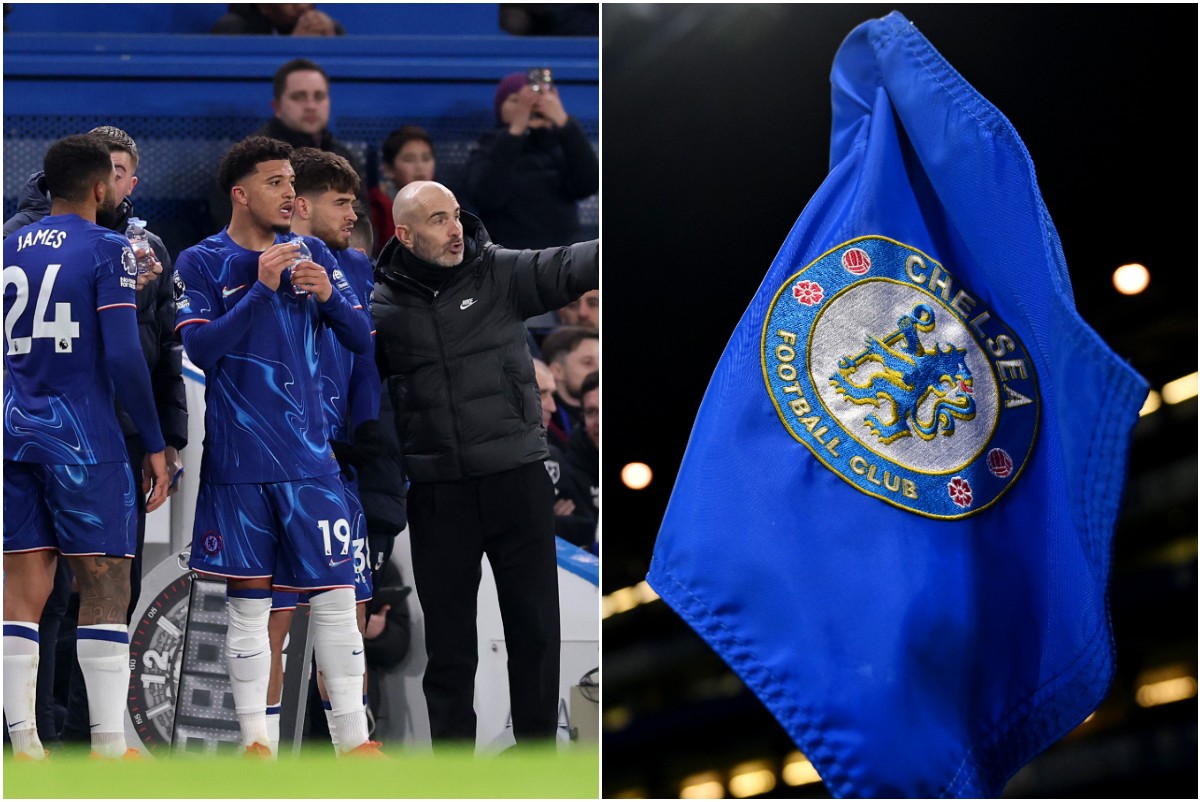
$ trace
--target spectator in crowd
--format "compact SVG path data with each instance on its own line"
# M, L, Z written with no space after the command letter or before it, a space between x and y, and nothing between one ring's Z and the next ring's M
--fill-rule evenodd
M370 221L375 231L379 232L378 249L389 239L394 228L392 209L396 193L404 186L415 180L434 180L436 165L432 138L426 130L418 126L406 125L391 132L382 144L380 169L382 173L381 184L370 188L368 195L370 206ZM376 251L371 253L372 257L379 255Z
M534 357L533 361L542 415L542 424L547 432L547 442L549 447L560 449L566 446L567 440L560 432L552 427L552 421L557 409L555 398L556 384L553 372L542 358Z
M394 235L380 255L373 304L380 372L389 387L410 481L408 504L414 579L424 613L427 663L423 684L434 742L475 742L474 681L478 663L477 597L484 555L492 567L507 644L512 731L517 743L554 738L558 727L560 625L552 484L543 463L548 455L524 319L561 306L599 284L599 241L537 251L515 251L492 244L478 217L462 211L453 193L436 182L412 182L399 191L394 208Z
M545 337L541 344L541 354L553 373L556 384L555 400L556 410L549 424L555 435L565 442L582 420L581 386L587 375L599 369L599 334L595 330L580 326L560 326Z
M582 406L582 424L572 431L566 449L560 485L564 488L565 494L576 499L577 514L586 517L591 523L592 531L588 543L576 543L585 547L591 546L596 534L595 529L599 516L599 371L593 371L583 380L580 391Z
M563 325L587 327L599 331L599 289L588 292L560 309L526 321L537 350L531 350L536 354L540 354L541 343L550 332Z
M565 325L586 327L599 331L599 289L588 292L569 304L558 310L558 318L561 324Z
M195 511L190 567L201 573L226 578L228 622L224 650L242 742L248 756L270 757L266 706L270 664L268 624L272 590L308 592L314 653L328 689L337 726L337 745L341 754L379 756L378 745L369 741L361 695L364 670L362 637L355 622L356 554L351 549L348 508L321 401L320 337L331 330L343 347L356 354L369 354L372 346L370 323L328 247L317 237L302 237L312 256L304 259L289 232L296 204L290 146L276 139L254 136L233 145L222 160L217 181L231 196L233 212L228 227L181 253L178 260L177 326L190 359L206 373L205 453Z
M541 406L543 427L547 429L547 446L549 453L545 466L555 487L554 522L555 533L569 542L585 547L589 545L594 538L595 520L583 513L592 504L587 494L577 494L575 485L568 483L564 475L565 468L564 442L560 443L550 436L548 425L555 408L553 397L555 385L553 374L547 365L540 359L534 358L533 362Z
M510 249L541 248L578 242L581 235L578 202L596 193L599 188L599 160L581 124L565 110L555 84L530 84L524 71L505 76L498 84L493 101L497 126L485 134L469 157L464 188L465 203L485 219L493 242Z
M137 425L145 456L141 492L153 491L145 506L151 512L165 502L169 483L164 442L155 412L150 376L138 342L135 295L137 264L127 238L97 224L97 210L114 211L121 199L109 144L97 135L68 136L51 145L44 158L44 177L52 200L49 214L4 238L5 332L4 549L3 707L15 758L42 761L47 755L37 731L36 698L40 620L60 557L70 562L82 596L76 635L78 660L88 689L89 739L94 759L127 758L124 717L130 675L128 621L131 558L136 548L136 489L114 401L117 396ZM57 310L47 334L45 311Z
M166 443L166 455L171 476L176 480L183 466L179 452L187 445L186 395L182 377L182 347L174 332L173 263L167 248L157 235L147 232L154 258L150 272L138 274L136 288L137 320L142 353L149 368L157 418ZM59 664L57 642L60 630L67 641L62 652L75 652L69 636L75 629L78 604L72 601L72 573L66 560L58 561L53 588L39 623L41 651L39 660L37 713L39 733L44 743L65 740L86 742L90 739L86 688L78 663L73 658ZM114 210L97 208L97 223L123 235L133 211L132 193L138 184L139 151L135 141L124 130L111 126L100 126L88 132L105 142L114 165L119 202ZM3 224L5 236L50 214L51 200L43 171L37 171L28 180L16 214ZM140 596L145 536L146 499L138 497L136 551L130 567L130 592L128 613L131 617ZM135 483L142 486L144 452L136 423L118 401L116 406ZM56 673L67 688L66 718L61 733L54 716ZM178 484L171 483L167 495L174 494Z
M346 33L342 25L310 3L257 3L253 4L229 4L228 11L211 27L210 34L253 34L311 36L340 36Z
M279 140L295 147L313 147L340 155L348 160L359 177L363 175L362 166L349 148L337 140L329 129L331 102L329 79L323 68L313 61L298 57L283 64L274 74L272 108L274 116L253 134ZM214 187L210 202L211 225L218 230L229 222L232 207L228 195L218 187ZM359 201L365 205L367 201L365 190L360 190Z

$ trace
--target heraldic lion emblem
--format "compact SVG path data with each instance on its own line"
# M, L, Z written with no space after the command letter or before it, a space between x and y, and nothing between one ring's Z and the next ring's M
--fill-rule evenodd
M942 348L935 342L933 349L925 349L917 334L932 331L935 326L934 311L928 304L917 304L911 314L900 317L897 329L883 337L870 336L866 342L866 348L856 355L839 357L837 371L829 378L837 393L852 403L873 406L879 410L866 415L865 424L883 444L914 434L927 441L934 439L939 432L946 436L954 434L956 420L973 420L976 411L972 375L965 363L965 350L949 344ZM890 402L893 413L889 422L881 420L882 402ZM869 370L874 365L882 369Z

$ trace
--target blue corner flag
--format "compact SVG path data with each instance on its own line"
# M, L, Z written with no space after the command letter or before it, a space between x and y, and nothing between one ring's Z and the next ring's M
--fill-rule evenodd
M1113 645L1106 604L1111 538L1126 472L1128 441L1148 386L1078 317L1058 236L1038 190L1031 159L1010 123L956 73L907 19L895 12L857 27L843 43L832 66L833 124L829 175L791 230L728 344L703 399L655 548L648 580L665 601L718 652L776 716L837 797L996 797L1019 767L1075 727L1102 701L1113 673Z

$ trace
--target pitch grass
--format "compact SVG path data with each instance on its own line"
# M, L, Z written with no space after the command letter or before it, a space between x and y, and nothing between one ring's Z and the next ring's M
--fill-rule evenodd
M8 798L164 799L175 798L241 799L362 799L375 798L408 799L599 798L599 750L595 744L574 743L567 747L518 747L497 755L476 756L472 750L406 751L399 746L387 750L390 760L356 760L335 758L330 747L307 747L298 755L282 755L278 761L264 762L231 755L211 756L178 755L134 762L100 762L89 760L86 751L57 750L43 763L14 762L6 749L3 765L3 797Z

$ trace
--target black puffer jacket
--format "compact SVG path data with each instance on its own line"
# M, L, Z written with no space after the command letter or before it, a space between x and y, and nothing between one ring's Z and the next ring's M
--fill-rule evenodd
M50 214L51 202L45 180L43 171L36 171L28 180L22 190L17 212L3 224L3 234L5 238L19 229L25 226L38 221Z
M163 273L143 290L136 293L137 313L140 342L148 366L161 428L166 444L181 450L187 445L187 424L186 395L182 377L182 345L174 331L175 309L173 294L174 270L172 259L161 239L148 231L151 246L163 268ZM41 170L31 176L24 188L17 213L4 224L3 233L5 237L17 230L50 214L51 202ZM133 201L126 197L111 217L97 222L123 234L133 210ZM137 427L117 402L118 415L125 437L140 442Z
M599 283L599 240L536 251L511 251L492 244L478 217L462 213L466 251L463 263L437 293L411 276L405 262L417 259L393 237L381 253L372 310L376 324L376 354L382 377L392 399L406 467L413 482L440 482L487 476L548 457L538 392L524 324L527 318L562 307Z
M590 517L594 523L599 519L599 455L597 446L588 435L585 425L581 425L572 431L565 453L562 469L563 477L558 487L563 490L565 495L576 501L577 511Z

